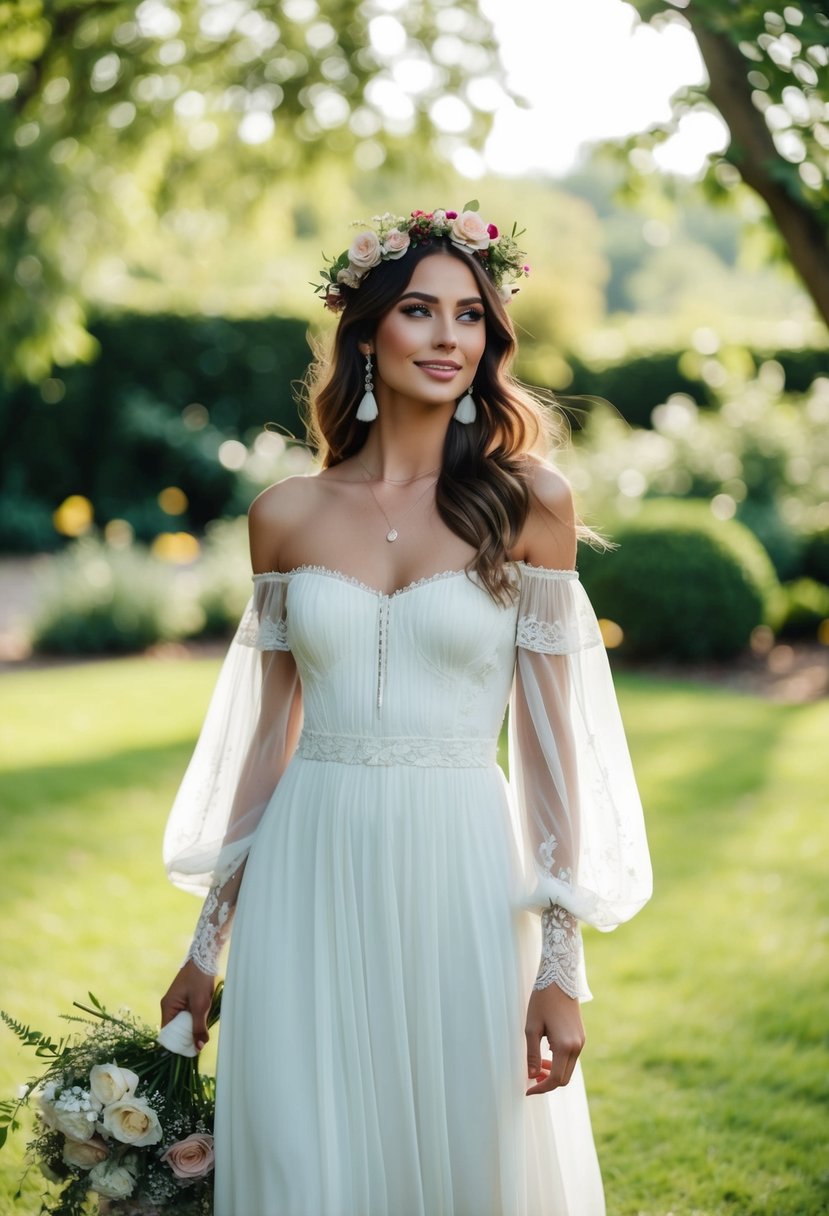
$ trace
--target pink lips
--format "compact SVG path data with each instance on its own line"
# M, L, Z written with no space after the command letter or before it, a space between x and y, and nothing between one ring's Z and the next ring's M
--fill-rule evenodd
M437 361L432 362L420 362L415 365L432 377L439 380L444 381L452 379L460 369L460 365L451 362Z

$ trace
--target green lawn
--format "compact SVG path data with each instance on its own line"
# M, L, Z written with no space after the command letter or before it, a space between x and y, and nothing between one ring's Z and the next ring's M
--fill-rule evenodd
M628 676L618 682L649 822L657 884L654 901L633 923L610 935L587 934L588 963L595 1002L585 1007L588 1041L584 1061L611 1216L725 1215L806 1216L829 1212L827 1020L827 942L829 935L826 805L829 704L786 708L719 691ZM60 1030L57 1014L90 989L112 1006L127 1001L148 1020L186 948L199 903L166 884L159 857L164 820L215 679L216 661L151 661L138 658L3 676L4 720L0 760L4 882L0 890L2 1006L44 1030ZM19 1167L19 1143L0 1155L0 1214L38 1212L37 1187L29 1183L23 1203L12 1203ZM34 1063L1 1027L0 1089L10 1095Z

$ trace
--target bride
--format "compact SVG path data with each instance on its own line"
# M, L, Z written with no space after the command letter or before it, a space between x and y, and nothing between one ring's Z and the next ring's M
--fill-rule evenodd
M463 210L377 216L324 274L318 290L339 321L330 358L318 360L310 394L310 438L321 459L318 474L286 479L261 493L248 512L254 591L228 654L168 823L164 857L173 882L206 896L188 958L162 1000L162 1022L189 1009L198 1047L207 1041L205 1016L232 921L217 1072L215 1214L228 1216L601 1216L605 1205L578 1057L585 1042L579 1002L588 998L579 923L608 930L631 917L649 898L651 877L640 803L597 622L574 569L580 531L567 482L551 461L545 410L509 373L517 342L505 306L528 268L516 241L482 220L475 202ZM509 786L497 760L496 744L509 702Z

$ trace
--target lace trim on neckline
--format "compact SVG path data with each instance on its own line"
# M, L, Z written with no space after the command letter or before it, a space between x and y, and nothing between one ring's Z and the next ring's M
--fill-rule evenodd
M390 593L386 593L355 577L338 570L323 565L309 564L301 564L287 571L269 571L252 574L253 581L264 580L288 581L294 575L304 573L315 573L341 581L380 598L391 599L423 586L446 579L471 574L465 569L446 570L414 580ZM538 566L522 561L506 563L533 575L562 580L579 579L579 573L575 570L562 570Z
M346 573L322 565L302 564L286 572L274 571L253 574L254 581L265 579L289 579L296 574L313 573L332 578L357 588L367 593L383 599L391 599L428 584L450 578L469 574L466 570L447 570L412 581L390 593L384 592Z

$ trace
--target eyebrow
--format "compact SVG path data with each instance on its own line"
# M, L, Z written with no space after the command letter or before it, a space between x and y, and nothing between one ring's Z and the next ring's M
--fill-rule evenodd
M400 301L410 298L416 298L432 304L436 304L440 302L438 297L417 291L412 291L406 293L400 297ZM483 304L482 297L470 297L458 300L456 305Z

